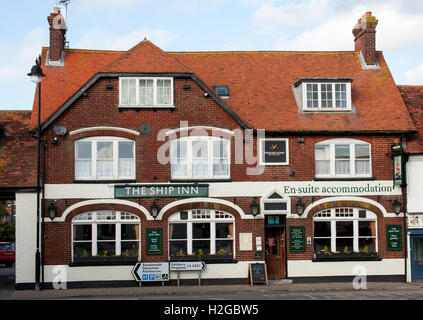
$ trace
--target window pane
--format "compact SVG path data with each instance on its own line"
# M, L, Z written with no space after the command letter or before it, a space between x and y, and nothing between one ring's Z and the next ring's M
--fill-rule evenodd
M332 84L321 84L321 92L322 108L332 108Z
M228 255L233 253L233 240L217 240L216 243L216 254L228 254Z
M376 238L359 238L359 251L368 252L376 252L375 239Z
M314 222L314 237L330 237L331 235L331 224L328 220L326 223L326 221L324 222Z
M328 145L316 145L315 148L315 166L316 174L330 174L330 146Z
M76 160L75 163L75 174L76 178L80 178L91 177L92 175L92 170L91 172L92 166L92 161L90 160Z
M157 103L160 105L170 105L171 103L171 80L166 80L158 79L157 82Z
M78 240L84 241L88 241L92 240L92 226L90 225L74 225L74 235L73 240L79 241Z
M316 84L307 84L307 107L310 108L317 108L318 106L318 85Z
M76 142L76 157L79 159L91 159L91 142L87 142L83 141L85 142Z
M336 241L336 251L339 252L352 252L353 250L353 238L337 238Z
M229 160L213 160L213 176L228 176L229 174Z
M138 257L139 249L139 242L137 241L122 241L121 244L121 255L127 257Z
M74 256L78 258L81 257L92 256L92 243L90 242L74 242L73 244Z
M102 161L104 160L101 160L97 161L97 177L101 178L102 177L112 177L114 176L113 171L113 160L108 160Z
M351 221L337 221L336 224L336 236L339 237L344 237L353 236L353 222Z
M97 159L112 159L113 157L113 143L111 142L97 142Z
M350 146L348 145L335 145L335 173L338 174L349 174L350 172Z
M170 244L170 255L174 256L175 255L183 255L187 254L187 241L171 241Z
M210 223L193 223L192 226L193 239L209 239L210 237Z
M145 105L153 105L154 103L154 88L153 90L154 80L152 79L140 79L139 82L139 96L140 104Z
M121 84L121 103L127 105L135 105L136 103L136 80L134 79L122 79Z
M228 142L225 140L222 140L218 141L213 141L213 157L216 158L227 158L228 156Z
M193 240L192 247L192 253L195 254L200 254L200 249L203 254L210 254L210 240Z
M208 177L209 175L208 164L208 160L193 160L192 167L192 176L195 177Z
M413 241L413 259L416 260L423 260L423 238L414 238Z
M345 108L347 107L346 92L346 84L335 84L336 98L336 107L341 108Z
M118 164L118 176L121 177L135 177L135 171L134 160L130 159L131 160L125 160L119 159Z
M134 142L120 142L122 141L118 142L118 152L119 158L130 158L130 159L134 158Z
M100 240L115 240L115 229L116 225L114 224L98 224L97 227L97 239Z
M138 240L139 238L139 225L137 224L121 224L121 240Z
M115 242L97 242L97 254L103 256L112 256L116 254L115 247Z
M187 157L187 141L173 141L171 147L172 145L172 158L177 159L186 159Z
M329 238L315 238L314 241L314 251L316 252L320 252L324 251L329 252L331 251L331 239Z
M176 223L174 224L170 224L169 227L169 231L170 239L187 239L187 225L186 223L182 223L180 224Z
M207 141L193 141L192 144L192 155L194 159L203 159L208 157L208 145Z
M216 223L216 238L233 238L233 224L231 223Z
M376 237L375 223L375 221L360 221L358 222L359 228L359 237L366 236Z

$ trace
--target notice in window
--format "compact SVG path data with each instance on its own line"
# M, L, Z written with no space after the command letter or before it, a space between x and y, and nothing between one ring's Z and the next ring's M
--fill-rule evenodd
M240 246L240 250L243 251L250 251L253 249L252 238L252 233L241 233L239 234Z

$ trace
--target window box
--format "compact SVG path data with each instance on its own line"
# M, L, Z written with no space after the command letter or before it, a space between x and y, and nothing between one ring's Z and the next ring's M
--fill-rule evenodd
M171 256L170 259L171 262L198 261L203 261L207 263L231 262L235 261L232 254L223 254L221 255L217 254L213 254L211 255L183 255Z
M111 256L89 256L87 257L74 257L74 262L70 265L76 266L81 265L79 266L84 266L107 265L132 265L138 262L138 257Z
M377 252L348 252L350 253L342 252L329 252L325 253L315 253L315 258L311 261L316 262L323 262L356 261L378 261L383 260L379 257Z

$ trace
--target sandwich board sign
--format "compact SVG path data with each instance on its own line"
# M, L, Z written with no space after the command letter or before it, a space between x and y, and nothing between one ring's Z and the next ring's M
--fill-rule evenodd
M136 281L141 282L168 281L169 281L169 262L137 262L132 271L132 274L136 280Z

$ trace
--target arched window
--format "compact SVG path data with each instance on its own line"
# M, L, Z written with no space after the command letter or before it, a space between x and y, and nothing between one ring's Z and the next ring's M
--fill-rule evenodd
M169 250L170 256L195 255L210 254L234 256L234 217L228 213L219 210L203 209L193 209L191 210L182 211L172 214L169 218Z
M371 147L370 143L364 141L353 139L330 139L315 144L315 173L316 177L371 177Z
M365 253L377 252L377 218L375 213L361 208L355 208L342 207L338 208L332 208L323 210L317 213L313 217L314 239L314 249L316 253L345 252L367 252Z
M190 136L171 141L171 173L172 179L218 179L230 177L230 144L229 140L212 136Z
M126 212L101 210L103 211L92 211L79 214L72 219L72 243L73 261L83 258L99 256L106 257L120 256L126 258L136 258L140 257L140 218L134 214Z
M135 179L135 143L131 140L118 137L105 137L91 137L78 140L75 143L75 179L80 180L102 180Z

